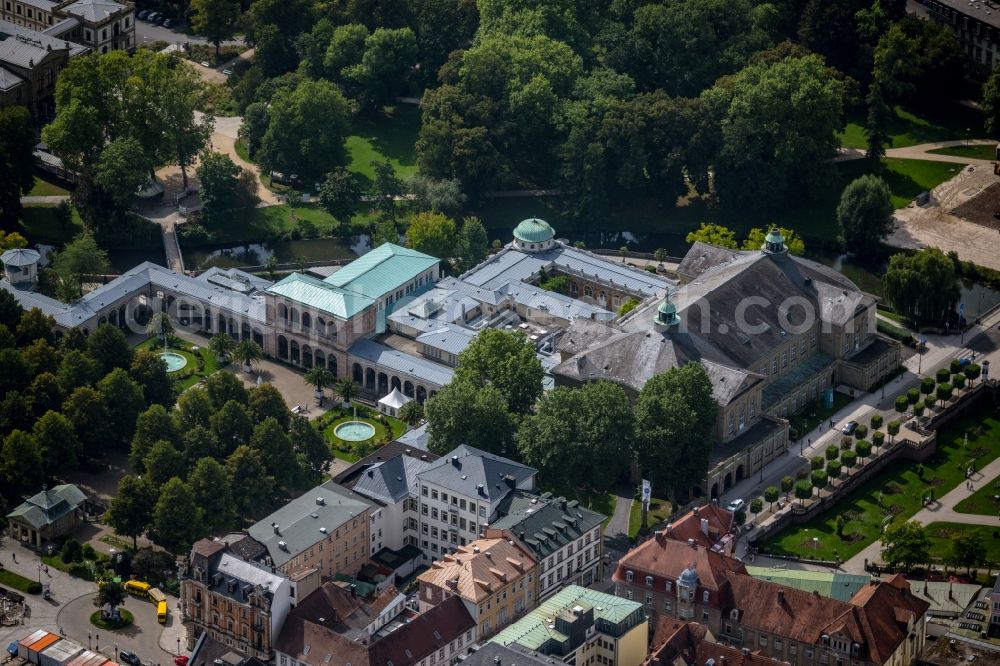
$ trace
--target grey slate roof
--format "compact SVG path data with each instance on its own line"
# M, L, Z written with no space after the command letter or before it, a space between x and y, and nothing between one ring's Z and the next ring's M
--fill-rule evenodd
M112 0L76 0L78 1L62 8L63 12L77 17L89 22L96 23L100 22L126 8L126 6Z
M43 34L54 37L61 37L70 31L78 27L80 24L79 20L73 17L67 17L48 27L43 32ZM71 55L77 55L73 51L71 45Z
M373 505L365 498L345 488L331 484L324 484L311 489L247 529L248 534L266 547L276 567L280 567L297 555L324 539L345 523L359 516ZM317 498L322 498L322 503L318 503ZM272 525L277 524L277 533Z
M420 335L416 339L418 343L456 355L462 352L472 341L476 335L475 331L453 324L445 323L438 328Z
M50 37L40 32L36 32L7 21L0 20L0 63L24 69L30 69L38 65L47 58L54 56L54 52L67 51L66 41Z
M427 451L430 436L428 432L428 424L424 423L416 428L408 431L399 437L397 442L408 445L423 451Z
M5 251L0 257L0 262L7 266L22 267L37 263L40 259L40 255L38 251L27 248L16 248Z
M467 445L462 445L436 461L431 467L417 475L421 482L427 482L469 497L478 497L489 500L493 504L498 502L508 495L512 489L503 479L507 476L512 476L516 486L537 475L537 470L509 459L486 452Z
M197 300L214 310L265 324L265 306L262 293L243 293L200 279L181 274L148 261L140 264L71 304L66 304L38 293L18 288L5 281L0 281L0 288L10 291L25 309L38 308L45 314L52 315L58 324L67 328L86 324L95 319L102 308L121 299L145 293L152 287L159 287Z
M492 642L484 643L476 652L459 658L461 666L556 666L564 663L560 658L541 654L515 643L507 646Z
M508 529L526 543L540 559L558 550L601 524L606 516L583 507L575 500L567 500L563 497L547 498L531 496L521 492L514 492L500 504L500 512L508 514L488 526L492 529ZM516 502L511 501L515 496L520 500Z
M0 90L7 91L23 83L24 79L12 71L1 66L0 67Z
M452 381L453 371L449 368L416 356L399 351L367 339L361 338L354 342L348 351L350 355L367 361L375 365L380 369L391 370L402 373L436 386L444 386Z
M388 460L373 465L359 475L352 489L357 493L383 504L397 504L409 496L417 494L417 475L436 463L400 453L400 454Z
M241 603L246 603L249 599L250 594L259 586L269 601L285 579L249 562L244 561L227 552L221 555L217 567L210 571L206 586L212 591Z
M17 518L35 528L40 529L57 521L64 516L80 507L86 500L84 493L76 486L72 484L63 484L41 491L17 507L6 516L10 518Z

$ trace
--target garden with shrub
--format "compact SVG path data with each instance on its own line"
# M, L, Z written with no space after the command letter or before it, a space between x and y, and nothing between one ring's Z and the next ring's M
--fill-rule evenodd
M382 446L400 437L406 430L406 424L401 420L382 414L376 410L354 402L349 409L337 405L317 420L317 424L332 447L335 457L352 463L370 454ZM347 441L338 437L335 433L337 426L355 420L369 424L376 431L372 438L358 442Z

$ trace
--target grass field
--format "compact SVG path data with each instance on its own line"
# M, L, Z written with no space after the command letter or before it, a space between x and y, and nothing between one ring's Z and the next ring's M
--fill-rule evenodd
M211 225L208 229L215 235L212 244L219 244L279 239L300 225L300 221L305 221L315 226L320 236L327 236L345 232L339 230L336 220L316 204L295 203L236 211L225 221ZM353 218L346 233L361 233L367 230L374 220L374 216L367 208Z
M31 585L37 582L22 576L14 572L4 569L0 569L0 585L18 590L25 593Z
M406 179L417 172L415 146L420 124L420 112L417 107L410 105L402 105L398 107L386 107L387 117L359 124L354 129L354 133L347 138L346 145L350 161L348 169L361 176L369 184L374 174L371 162L388 159L399 177Z
M72 209L72 219L70 225L65 225L60 222L56 213L56 205L32 205L24 208L21 221L26 235L30 242L57 245L64 244L83 231L83 222L75 208Z
M919 477L917 465L902 461L889 467L840 500L836 507L802 525L787 528L762 545L763 552L828 560L846 560L880 537L880 525L887 514L893 514L895 522L907 519L921 509L921 498L932 490L935 497L941 497L965 479L965 469L972 458L978 469L1000 455L1000 418L982 409L955 422L939 432L935 457L924 465L923 478ZM843 514L847 520L843 538L836 536L835 525L837 514ZM963 447L963 436L969 432L968 448ZM814 537L819 539L815 551L812 542Z
M996 160L996 149L995 144L977 144L975 145L966 145L935 149L928 151L934 154L946 155L985 160Z
M64 196L69 194L69 190L62 184L53 179L45 178L35 175L34 184L28 196Z
M671 505L669 501L655 498L651 498L647 521L647 527L650 528L667 519L671 514ZM640 534L642 523L642 503L634 500L630 508L628 534L629 538L634 538Z
M879 173L886 181L892 192L892 202L895 207L903 207L921 193L951 178L964 167L960 164L890 158L877 167L867 160L855 160L836 164L824 192L815 200L791 207L776 215L757 217L747 210L732 211L710 206L703 198L688 198L670 209L645 202L612 212L602 227L603 231L624 230L637 234L651 233L662 239L662 246L680 251L688 246L683 237L704 222L713 222L733 229L738 238L744 238L749 228L777 224L792 228L805 238L824 242L835 240L839 231L834 213L842 191L847 184L864 173ZM475 213L482 219L492 238L504 236L519 220L536 216L547 220L560 232L570 237L598 230L579 230L564 214L564 203L561 197L518 197L487 200Z
M994 498L1000 495L1000 477L996 477L988 483L984 484L970 496L960 502L954 507L955 511L962 513L985 515L1000 515L1000 500ZM997 524L1000 526L1000 519Z
M928 110L905 109L901 107L894 107L894 116L888 128L892 139L892 149L932 142L973 138L981 138L986 134L983 130L983 113L960 105L954 104L942 109ZM867 142L863 129L864 117L851 118L843 133L839 134L842 147L866 150Z
M996 526L959 524L960 523L935 522L926 526L926 530L931 542L931 557L936 558L945 558L951 553L953 541L960 536L974 534L978 536L986 549L986 561L995 565L1000 562L1000 520Z
M205 346L199 346L197 352L193 351L194 345L186 341L171 336L170 352L181 354L187 361L187 365L175 373L170 373L170 377L176 381L181 391L187 390L221 368L214 353ZM139 349L144 349L154 351L163 351L162 339L158 337L149 337L135 347Z

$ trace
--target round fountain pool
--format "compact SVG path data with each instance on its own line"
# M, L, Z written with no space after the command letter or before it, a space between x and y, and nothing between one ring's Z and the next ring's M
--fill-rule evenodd
M356 442L371 439L375 434L375 428L370 424L360 421L348 421L335 427L334 434L342 440Z
M163 359L166 365L168 373L176 372L182 369L186 365L187 361L185 357L179 354L171 352L164 352L159 354L159 357Z

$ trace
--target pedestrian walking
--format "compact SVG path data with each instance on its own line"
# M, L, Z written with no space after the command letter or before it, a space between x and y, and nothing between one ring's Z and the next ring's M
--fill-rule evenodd
M17 563L16 557L16 553L12 552L12 556L13 562Z
M48 566L46 565L44 565L44 571L46 575L50 575L49 573Z

